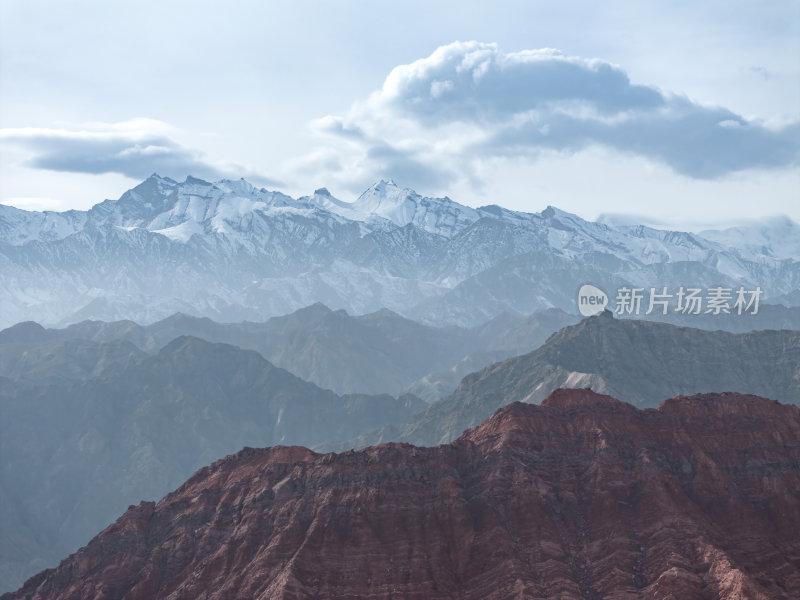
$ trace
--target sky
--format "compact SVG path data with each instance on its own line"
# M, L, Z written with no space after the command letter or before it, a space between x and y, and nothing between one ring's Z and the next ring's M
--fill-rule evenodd
M391 179L424 195L444 196L472 206L492 204L533 212L553 205L586 218L694 230L784 215L800 222L800 1L507 2L272 1L268 2L0 0L0 202L31 210L85 209L107 198L115 198L154 172L182 181L188 174L210 180L243 177L255 184L299 197L323 186L347 202L379 179Z

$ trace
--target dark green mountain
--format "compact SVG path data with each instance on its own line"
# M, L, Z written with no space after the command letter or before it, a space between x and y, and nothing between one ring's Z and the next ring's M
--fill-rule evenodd
M477 425L502 406L517 401L538 403L558 388L590 388L597 392L608 394L640 407L654 407L664 399L681 394L733 391L760 395L784 402L800 404L800 331L770 330L738 334L719 331L707 331L647 321L614 319L608 311L600 315L586 319L553 335L537 350L490 366L463 379L453 394L436 402L402 426L390 426L335 447L361 447L385 441L405 441L420 445L434 445L451 441L468 428Z

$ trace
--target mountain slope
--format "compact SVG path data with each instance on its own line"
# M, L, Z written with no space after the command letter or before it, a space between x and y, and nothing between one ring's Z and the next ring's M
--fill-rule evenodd
M758 254L768 257L787 258L797 258L800 253L800 226L787 217L779 217L746 226L734 227L722 230L707 230L700 233L703 237L728 247L739 248L749 253Z
M451 394L463 377L495 362L532 351L560 328L577 323L579 319L558 309L537 311L526 317L506 311L477 328L437 327L412 321L385 309L371 314L355 316L317 304L265 322L218 323L209 319L177 314L144 327L131 321L112 322L84 321L60 330L46 329L35 323L21 323L0 332L0 375L14 379L59 376L73 378L88 377L115 356L118 361L135 360L122 345L105 347L105 355L83 354L91 351L76 343L67 351L67 340L98 342L125 341L148 353L155 353L175 338L186 335L257 351L272 363L306 380L338 393L399 394L410 392L430 402ZM764 305L757 315L653 315L649 318L666 320L672 324L739 333L767 329L800 329L800 308ZM65 372L53 371L60 363Z
M155 354L124 363L112 361L94 377L51 377L44 383L25 378L17 382L0 377L0 488L4 490L0 516L4 529L0 544L0 572L9 576L2 583L8 587L84 543L118 512L139 498L159 498L204 464L247 445L260 446L282 443L314 445L330 439L347 439L385 424L403 422L426 406L416 397L338 395L301 380L264 360L258 353L181 336ZM100 356L119 343L79 342ZM37 365L39 374L49 365ZM83 362L76 356L71 364Z
M657 410L642 410L583 389L555 392L540 406L514 403L449 445L427 448L390 444L337 455L320 455L300 447L249 448L206 467L160 501L131 506L126 513L58 567L40 573L4 600L103 598L107 600L278 598L389 598L509 600L513 598L667 598L788 600L800 596L800 497L800 409L761 398L736 394L681 397L666 401Z
M52 324L67 324L86 319L156 321L178 312L224 321L261 320L319 302L357 315L385 308L435 324L477 325L507 310L524 314L555 307L575 314L577 288L589 279L609 292L620 285L647 287L716 286L762 288L764 301L792 302L800 287L800 258L793 250L765 251L761 233L721 234L714 241L695 234L590 222L550 206L534 214L512 211L493 205L473 209L446 198L429 198L386 181L378 182L352 203L337 200L325 189L297 199L241 181L223 180L213 183L189 177L181 183L154 175L115 200L106 200L86 212L32 213L0 205L0 268L5 286L0 287L0 328L30 319Z
M578 320L556 309L540 312L525 318L506 315L478 328L438 327L417 323L387 310L360 316L350 316L344 310L332 311L320 303L262 323L217 323L209 319L177 314L147 326L141 326L130 321L113 322L85 321L60 330L46 329L34 323L22 323L0 332L0 376L33 378L46 376L56 362L64 365L64 373L74 378L81 372L91 376L95 365L105 364L98 355L93 361L80 361L82 342L126 342L153 354L177 337L186 335L257 351L271 362L306 380L339 393L400 394L412 386L432 401L452 392L462 377L438 375L436 382L427 385L418 381L433 373L443 373L460 364L472 366L469 373L493 362L531 350L560 328ZM74 340L66 353L67 340ZM67 373L66 364L75 367Z
M641 407L654 407L662 398L682 394L736 390L765 396L800 405L800 331L764 331L741 334L701 330L645 321L615 319L606 311L560 331L534 352L491 365L464 378L452 395L436 402L402 426L391 426L332 448L360 447L386 441L405 441L421 445L433 445L453 440L467 428L475 426L502 406L517 401L539 403L556 388L590 388L598 392L610 394Z
M143 361L148 355L129 342L124 340L113 340L103 343L67 338L35 342L5 342L0 337L0 376L34 385L92 379L108 373L113 369L121 370Z

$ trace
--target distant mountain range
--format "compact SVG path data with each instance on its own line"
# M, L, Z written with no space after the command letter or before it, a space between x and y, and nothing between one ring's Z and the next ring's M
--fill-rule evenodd
M366 315L352 316L341 310L334 311L319 303L264 322L220 323L179 313L149 325L139 325L131 321L85 321L60 329L46 329L34 322L21 323L0 332L0 376L43 382L90 378L99 374L112 361L126 363L136 359L129 346L110 342L127 342L152 355L179 336L190 336L257 351L270 362L307 381L340 394L354 393L399 395L408 392L430 402L451 394L464 376L496 362L535 350L555 331L578 322L579 318L557 309L540 310L527 317L505 313L479 326L468 328L453 326L438 327L413 321L385 309ZM658 317L679 324L690 323L700 328L738 332L769 329L800 329L800 308L766 305L755 315L671 315ZM84 342L107 342L101 358L92 353L93 345Z
M220 342L256 351L272 363L303 379L341 394L354 393L398 395L410 391L430 401L450 394L464 375L499 360L527 352L541 345L551 334L579 319L556 309L543 310L527 317L504 314L483 325L469 329L455 326L439 327L417 323L385 309L371 314L353 317L342 310L333 311L321 304L315 304L288 315L272 318L265 322L225 323L179 314L146 326L129 321L110 322L86 321L61 329L46 329L34 322L21 323L0 332L0 376L37 382L84 379L96 376L112 361L124 363L139 359L131 351L130 344L140 351L153 354L179 336L192 336L212 342ZM95 342L104 342L102 358L91 353Z
M33 576L19 591L1 596L3 600L102 598L106 600L232 600L242 598L399 598L507 600L522 598L665 598L794 600L800 596L800 517L797 494L800 484L800 409L762 398L738 394L712 394L669 399L654 410L642 410L588 390L557 390L539 406L512 403L450 444L429 449L391 443L343 454L317 454L302 447L247 448L202 469L162 500L134 505L84 547L55 567Z
M453 394L434 403L403 425L393 425L342 444L328 445L323 448L342 449L371 445L387 441L403 441L426 446L452 441L466 429L477 425L499 408L515 401L539 403L556 388L587 388L609 394L640 407L654 407L664 398L683 394L732 391L755 394L794 404L800 404L800 331L772 330L735 334L719 331L705 331L661 323L613 318L609 310L559 331L533 352L491 365L464 378Z
M0 204L0 328L28 320L63 325L89 319L153 322L178 312L225 321L261 321L317 302L358 315L386 308L410 318L436 324L478 325L504 313L528 315L539 309L557 308L576 315L576 293L582 283L594 283L612 294L622 286L661 287L761 286L764 302L800 305L800 258L797 254L797 224L783 221L700 235L590 222L550 206L538 213L514 212L495 205L474 209L445 198L429 198L382 180L350 204L334 198L325 188L299 199L254 187L243 180L211 183L189 177L183 183L154 175L116 200L105 200L88 211L28 212Z

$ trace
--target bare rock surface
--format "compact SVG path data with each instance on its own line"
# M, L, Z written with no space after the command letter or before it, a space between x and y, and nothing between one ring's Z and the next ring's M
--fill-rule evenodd
M674 397L654 409L642 409L587 390L557 390L540 405L512 403L450 444L429 448L393 443L340 454L319 454L301 447L247 448L198 471L184 485L158 502L135 505L87 545L54 568L32 577L19 591L2 596L2 600L88 599L106 600L201 599L515 599L574 598L595 599L795 599L800 592L800 408L755 396L730 393Z

